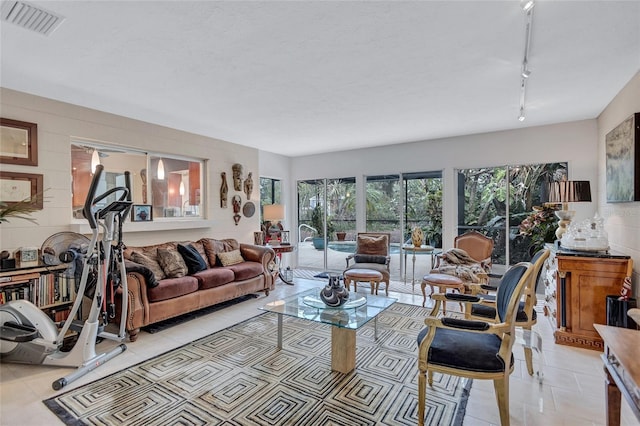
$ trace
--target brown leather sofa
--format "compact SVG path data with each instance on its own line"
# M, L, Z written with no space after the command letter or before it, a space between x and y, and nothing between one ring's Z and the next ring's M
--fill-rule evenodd
M141 327L249 294L263 291L267 296L274 285L274 279L270 269L275 257L274 251L268 247L239 243L233 239L224 239L220 240L204 238L194 242L170 242L142 247L127 247L124 252L127 275L129 305L126 326L131 341L135 341ZM185 271L180 254L189 263L183 253L186 246L196 251L201 270L193 270L191 263ZM168 255L172 262L165 261ZM167 275L164 271L172 272Z

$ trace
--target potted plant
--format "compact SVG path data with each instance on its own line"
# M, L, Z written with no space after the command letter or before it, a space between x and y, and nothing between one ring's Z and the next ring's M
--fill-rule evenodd
M519 226L520 235L528 237L530 241L529 252L530 256L538 250L544 247L544 243L551 243L555 241L555 232L558 220L555 215L556 207L544 205L542 206L533 206L533 212L523 220Z
M323 211L322 206L318 205L312 210L311 222L311 226L316 229L317 233L312 240L314 247L318 250L323 250L325 246L323 219ZM326 226L328 235L331 235L334 230L333 224L328 216Z

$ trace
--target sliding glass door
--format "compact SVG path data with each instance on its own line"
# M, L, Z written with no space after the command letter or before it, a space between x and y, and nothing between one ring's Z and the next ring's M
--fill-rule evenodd
M474 228L493 239L495 243L492 259L494 266L503 269L520 261L531 259L531 240L520 233L520 225L524 219L532 213L534 206L540 206L543 201L543 192L546 183L566 174L567 163L548 163L544 164L509 166L458 170L458 235Z
M299 234L300 239L298 261L300 267L322 270L343 271L346 266L346 257L353 252L355 247L354 242L356 229L355 198L355 178L342 178L340 179L323 179L302 181L298 182L298 212Z

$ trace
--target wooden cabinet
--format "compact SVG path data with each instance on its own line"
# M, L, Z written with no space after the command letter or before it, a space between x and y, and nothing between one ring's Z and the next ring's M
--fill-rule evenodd
M66 272L68 265L64 264L55 266L45 266L41 265L4 271L0 271L0 304L15 300L24 299L33 303L55 321L64 321L68 315L71 305L75 298L75 278L67 276Z
M553 250L545 266L545 313L550 319L555 331L555 343L598 350L603 350L603 343L593 324L606 324L606 295L619 295L631 261L628 256L620 255L581 253Z

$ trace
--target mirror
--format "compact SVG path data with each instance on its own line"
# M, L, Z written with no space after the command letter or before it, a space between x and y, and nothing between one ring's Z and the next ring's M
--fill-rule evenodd
M71 144L72 200L73 214L75 218L82 218L82 209L91 183L93 163L99 162L105 167L104 180L98 192L103 192L111 188L124 185L124 172L129 171L131 176L132 198L134 204L147 204L153 207L153 218L201 217L201 177L202 161L174 158L146 153L119 147L112 147L75 141Z

